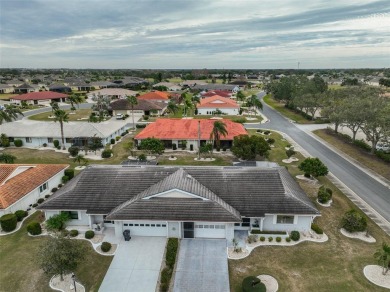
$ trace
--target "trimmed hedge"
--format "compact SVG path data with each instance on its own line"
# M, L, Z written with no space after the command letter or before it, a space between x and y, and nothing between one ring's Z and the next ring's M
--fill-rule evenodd
M107 150L103 150L101 156L103 158L110 158L112 154L112 150L106 149Z
M55 148L58 148L60 143L59 144L59 140L53 140L53 144Z
M66 169L64 172L64 174L66 177L67 175L70 181L74 176L74 169Z
M17 221L22 221L24 217L25 218L28 214L28 212L24 210L17 210L14 214L16 215L17 219Z
M265 241L265 237L263 236L261 236L260 239L261 242L264 242Z
M169 290L170 283L173 272L173 270L176 260L176 258L178 247L179 242L177 238L169 238L167 243L165 261L166 267L161 271L160 280L160 291L165 292Z
M289 242L287 243L291 242L291 241L290 237L286 237L288 238L285 238L286 242Z
M6 214L0 217L0 225L3 231L8 232L15 230L17 225L17 216L14 214Z
M72 157L76 157L78 154L80 150L79 147L75 146L72 146L68 148L68 151Z
M361 213L356 210L352 209L344 214L341 224L343 228L349 232L361 232L366 230L367 226L367 220L365 216Z
M111 243L107 242L102 242L101 246L101 250L104 252L108 252L111 248L112 247Z
M254 230L251 230L251 234L269 234L282 235L286 235L286 232L278 231L261 231L256 229L252 229Z
M17 140L14 140L14 144L16 147L20 147L23 146L23 141L19 139L15 139Z
M321 186L318 191L317 198L320 203L324 204L331 200L332 196L332 190L323 186Z
M311 228L314 232L315 231L316 234L323 234L323 231L317 224L313 223L311 224Z
M113 139L110 139L110 143L113 144L115 144L116 140L115 142L115 139L111 138Z
M254 276L245 277L242 283L242 291L245 292L266 292L266 288L265 284L260 281L260 279Z
M136 124L136 128L140 129L141 128L145 128L146 126L146 124Z
M69 181L69 177L65 175L63 176L62 177L62 181L64 184L68 182Z
M79 234L78 230L72 229L74 230L70 230L69 234L71 237L75 237Z
M42 233L42 229L40 223L38 222L32 221L34 222L29 223L27 226L27 230L29 234L34 235L38 235Z
M300 238L300 233L297 231L292 231L290 235L291 240L296 241L298 241Z
M161 271L160 284L160 291L163 292L167 292L169 289L169 285L173 272L172 268L166 267Z
M40 204L44 202L44 198L41 198L37 200L37 203Z
M52 188L51 192L53 192L53 193L57 191L59 189L55 187L53 188Z
M85 232L85 238L88 239L92 239L95 235L94 231L90 230L89 230Z
M281 240L281 237L276 237L276 242L281 242L282 238Z

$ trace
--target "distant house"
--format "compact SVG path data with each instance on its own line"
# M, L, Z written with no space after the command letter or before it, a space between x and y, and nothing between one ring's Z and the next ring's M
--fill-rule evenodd
M148 84L148 81L144 79L139 77L127 76L121 79L111 81L118 85L123 87L132 88Z
M13 213L18 210L26 210L40 198L44 198L48 193L49 195L51 189L58 186L62 181L65 169L70 165L46 164L36 164L32 165L14 164L0 164L0 216L9 213Z
M53 84L49 86L49 90L53 92L64 93L68 93L72 92L72 91L71 87L63 85L64 84Z
M207 85L208 83L204 80L185 80L180 83L181 86L185 87L189 87L191 88L195 86L196 85Z
M233 100L229 98L222 97L218 95L214 95L200 100L200 104L197 105L198 113L200 115L212 115L216 112L220 111L224 114L231 115L239 115L239 105Z
M168 103L170 96L170 94L166 92L159 91L155 90L157 91L152 91L139 96L138 95L138 99L140 99L152 101L157 101L164 102Z
M231 98L232 96L232 92L228 91L214 90L210 91L205 91L201 92L201 96L204 97L210 97L215 95L219 95L219 96L227 98Z
M106 88L117 87L118 85L112 82L108 81L99 81L95 82L91 82L91 85L96 89L101 89Z
M136 91L120 88L106 88L94 91L93 91L88 94L87 93L88 98L92 98L93 95L98 96L104 96L109 97L112 99L123 99L127 97L125 96L134 96L138 93Z
M39 86L35 85L32 85L25 83L21 85L16 87L15 88L14 92L17 93L23 93L38 92L39 90Z
M238 230L249 232L253 230L288 232L295 230L302 232L310 232L313 219L321 214L308 197L284 167L267 168L253 167L182 167L172 166L168 167L148 166L129 167L102 165L89 166L37 208L44 210L46 219L63 211L68 211L73 218L67 224L86 229L98 224L105 229L111 228L117 238L121 238L124 230L130 230L131 236L157 236L183 238L221 238L231 241Z
M153 87L154 88L162 87L166 87L168 91L178 91L182 90L182 86L180 86L174 83L166 82L161 82L156 84L154 84Z
M136 113L144 115L149 115L153 112L155 111L157 115L162 115L162 114L166 108L167 104L165 103L158 103L151 101L142 99L138 99L138 103L137 104L133 106L134 113L137 114ZM121 99L111 102L110 106L113 112L114 116L118 114L126 114L131 115L132 113L132 108L129 102L125 99Z
M178 149L185 146L186 149L198 150L198 137L199 133L198 129L200 126L200 143L203 144L210 140L210 134L213 128L214 124L217 120L211 119L164 119L160 118L155 122L150 124L134 138L139 144L144 139L152 137L162 140L166 148L172 148L174 143ZM231 148L235 136L242 135L247 135L247 132L242 124L232 122L231 120L221 119L221 122L225 123L228 134L226 137L221 136L221 147Z
M53 141L57 140L61 142L61 137L60 126L58 122L48 122L19 120L17 121L0 125L0 133L6 134L12 143L16 139L22 140L24 147L41 147L45 144L50 147L53 147ZM127 127L127 121L121 121L111 120L99 123L77 122L70 122L62 124L64 128L65 146L68 147L72 146L77 138L78 140L94 136L102 138L103 146L111 141L110 140L124 133Z
M199 85L201 84L197 84L193 86L192 89L204 91L212 91L214 90L227 91L235 93L239 91L240 90L239 86L235 85L227 84L205 84Z
M49 91L43 91L41 92L33 92L20 95L11 97L10 100L13 103L17 104L21 104L22 101L26 101L29 104L39 104L50 103L51 101L60 102L65 102L68 95L61 93Z
M14 87L10 85L6 84L0 84L0 93L2 94L13 93L14 91Z
M93 85L92 85L89 83L88 83L81 81L82 82L78 82L70 83L69 86L70 86L72 90L79 91L89 91L94 89Z

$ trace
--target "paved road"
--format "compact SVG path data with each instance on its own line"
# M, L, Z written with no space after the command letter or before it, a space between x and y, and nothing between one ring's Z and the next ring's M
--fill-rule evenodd
M266 104L264 103L263 114L270 119L269 123L256 126L251 125L251 128L264 128L276 130L286 133L288 135L312 156L320 158L327 166L330 171L342 182L388 221L390 222L390 189L376 180L360 169L309 135L292 123ZM265 93L261 91L259 98L263 97Z
M18 120L20 120L26 117L38 114L40 113L49 112L51 111L51 107L42 107L42 108L31 110L23 113L24 116L20 116L19 114ZM90 103L82 103L84 104L80 104L79 107L81 109L87 109L91 108L92 104ZM70 109L70 105L61 105L60 108L63 109ZM76 107L77 109L77 106Z

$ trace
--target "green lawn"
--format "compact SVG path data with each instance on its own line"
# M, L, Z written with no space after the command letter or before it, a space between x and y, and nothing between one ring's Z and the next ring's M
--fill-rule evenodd
M342 88L342 86L338 84L332 84L328 85L328 88L331 89L338 89Z
M66 110L66 113L67 111L69 117L69 121L81 121L77 119L85 118L84 122L88 121L88 119L92 111L91 109L78 109L74 112L76 113L72 115L70 110ZM46 113L41 113L36 115L30 116L29 119L39 121L53 121L55 120L52 118L48 118L54 114L51 112L44 112Z
M16 96L19 94L8 93L4 93L6 94L0 94L0 100L10 100L11 97Z
M273 99L270 95L266 95L263 100L266 103L284 116L293 121L300 124L313 124L314 122L315 121L310 121L306 119L301 115L289 109L284 106L284 103L281 103Z
M34 238L27 235L26 227L29 222L38 220L42 221L41 212L37 212L25 221L21 229L15 233L10 235L0 237L0 257L1 261L0 286L0 291L52 291L48 285L49 277L45 275L36 262L35 257L41 245L47 240L47 236L36 237ZM104 256L100 255L93 250L91 244L81 239L79 243L87 246L86 260L79 266L75 273L82 284L86 287L86 291L97 291L112 260L112 256Z

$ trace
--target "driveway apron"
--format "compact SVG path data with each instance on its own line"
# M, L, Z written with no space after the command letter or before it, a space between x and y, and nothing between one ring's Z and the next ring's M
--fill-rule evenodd
M203 291L224 292L229 291L229 280L227 256L227 243L225 239L183 239L180 244L180 248L175 276L173 292L196 292Z
M155 292L158 279L166 243L166 237L132 237L131 240L127 242L122 239L118 247L113 260L104 278L99 290L101 292L110 292L114 291L119 292Z

